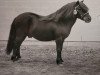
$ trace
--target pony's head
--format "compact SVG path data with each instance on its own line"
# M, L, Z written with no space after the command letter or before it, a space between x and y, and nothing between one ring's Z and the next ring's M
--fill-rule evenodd
M62 21L66 21L67 23L69 19L70 21L70 18L76 19L77 18L78 18L85 21L87 23L89 23L91 20L91 16L90 16L88 11L89 11L88 7L82 2L84 1L79 1L75 2L69 3L64 6L60 9L58 10L54 13L47 16L41 19L43 20L47 20L48 21L52 20L57 22ZM71 19L71 20L72 20L73 19Z
M89 11L88 7L82 2L84 1L79 2L78 0L75 5L75 8L73 13L75 13L73 14L77 16L76 17L86 22L87 23L91 22L91 16L90 16L88 11Z

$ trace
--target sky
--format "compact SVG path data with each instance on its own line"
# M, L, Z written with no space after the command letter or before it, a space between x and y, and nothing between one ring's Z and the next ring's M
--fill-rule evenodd
M9 35L10 26L14 18L18 15L24 12L31 12L36 13L40 15L44 15L45 16L54 12L59 9L66 4L74 1L78 1L76 0L0 0L0 40L7 40ZM100 0L84 0L84 3L88 6L90 15L91 15L92 19L91 23L86 23L83 21L78 19L72 29L70 34L68 38L66 38L66 41L82 41L80 40L87 41L100 41ZM28 40L36 40L33 38L31 39L27 38L25 39Z

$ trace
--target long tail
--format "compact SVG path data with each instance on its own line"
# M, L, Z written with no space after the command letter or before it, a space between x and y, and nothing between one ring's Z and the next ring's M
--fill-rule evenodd
M13 45L16 35L16 30L14 20L11 26L10 32L7 45L6 49L6 53L9 55L12 51L13 47Z

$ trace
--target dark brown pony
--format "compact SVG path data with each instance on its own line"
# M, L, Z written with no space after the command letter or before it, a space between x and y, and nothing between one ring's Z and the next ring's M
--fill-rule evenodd
M38 40L43 41L50 41L54 40L56 42L57 58L56 60L57 64L61 64L63 61L61 56L62 46L63 48L63 43L66 37L67 38L69 36L71 29L76 21L77 19L78 18L86 22L87 23L89 23L91 20L91 18L88 12L89 9L88 8L83 2L84 1L79 2L79 1L76 2L68 3L68 4L64 6L60 9L56 11L57 12L51 14L47 16L42 16L32 13L28 12L21 14L15 18L11 26L11 28L8 41L7 48L6 50L7 54L10 54L12 50L13 52L13 56L12 54L11 60L15 61L19 59L20 57L21 59L20 52L20 47L22 43L26 37L26 36L31 37L33 37Z

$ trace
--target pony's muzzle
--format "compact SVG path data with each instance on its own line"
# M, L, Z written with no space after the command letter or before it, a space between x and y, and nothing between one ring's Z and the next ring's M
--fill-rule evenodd
M91 21L91 16L89 15L85 15L87 16L84 16L83 20L87 23L90 23Z

